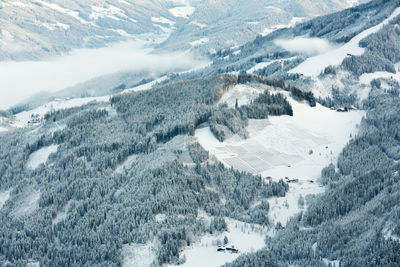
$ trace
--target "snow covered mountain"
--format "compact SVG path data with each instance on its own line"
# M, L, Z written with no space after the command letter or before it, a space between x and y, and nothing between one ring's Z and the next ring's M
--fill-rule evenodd
M211 63L187 67L161 69L157 76L150 72L104 75L70 88L75 95L98 90L106 96L68 98L66 90L49 103L38 103L34 109L20 107L0 112L0 265L35 266L246 266L400 266L400 119L400 82L399 78L400 46L400 0L376 0L359 6L312 19L262 35L243 45L219 49L210 55ZM178 26L193 22L205 2L177 0L163 3L170 14L152 18L152 23ZM209 9L208 18L220 15L225 1L206 1L210 6L214 4L221 9ZM154 62L178 62L179 58L153 53ZM324 10L319 6L303 1L303 10ZM213 43L211 33L209 40L199 38L193 48ZM168 41L158 49L169 49ZM257 2L249 1L249 5L260 7ZM289 6L284 12L291 14Z
M335 1L326 0L312 1L305 1L293 0L287 1L265 0L260 1L256 0L243 1L237 0L224 0L218 1L206 0L201 2L196 8L194 12L183 24L178 26L171 36L162 46L165 49L173 50L182 48L199 50L205 52L212 52L241 45L252 40L258 35L265 35L277 29L293 25L300 21L307 20L313 17L329 13L347 8L363 1L347 1L343 0Z
M2 26L0 34L0 59L22 60L31 59L38 59L48 56L67 52L74 48L87 48L102 47L108 44L125 40L143 40L152 45L164 41L172 32L177 32L168 43L174 43L175 50L182 50L199 44L197 36L204 36L203 43L207 38L212 40L213 48L227 42L232 45L241 44L251 39L265 28L290 23L293 16L309 17L348 7L349 3L342 1L332 1L324 0L317 4L308 4L301 1L292 1L282 10L278 8L279 2L259 1L203 1L199 0L183 1L139 0L98 1L86 0L82 1L48 0L0 0L0 22ZM242 32L240 39L236 34L234 43L226 34ZM219 26L216 22L222 20L226 21ZM216 38L225 40L221 42L216 42ZM203 27L203 23L214 27Z
M86 0L82 1L46 0L1 0L0 5L1 39L0 59L37 59L46 56L66 52L74 48L102 47L109 43L130 39L141 39L151 43L160 41L167 37L169 32L173 30L176 18L168 10L175 7L174 1L145 0L135 1L130 0L122 1L94 1Z

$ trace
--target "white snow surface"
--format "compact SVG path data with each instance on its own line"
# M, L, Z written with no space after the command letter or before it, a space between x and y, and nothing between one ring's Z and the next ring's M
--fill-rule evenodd
M324 263L328 266L336 267L340 267L340 260L334 260L332 261L325 258L322 259Z
M0 132L4 132L8 131L8 129L0 126Z
M400 7L395 9L393 13L386 19L379 24L368 29L363 31L354 37L348 42L341 46L337 48L317 56L310 57L300 64L293 69L288 72L291 73L297 73L302 74L306 76L317 76L327 67L331 65L333 66L337 66L341 64L345 57L349 54L357 56L364 54L364 48L359 47L359 42L366 37L370 35L379 31L384 25L388 24L391 20L400 15Z
M198 46L203 45L209 42L209 38L205 37L206 38L202 38L198 40L191 42L190 43L191 46L194 47Z
M35 169L41 165L42 164L46 163L47 160L50 154L57 152L58 146L59 145L49 145L51 146L44 147L34 152L30 155L28 160L26 164L29 169Z
M12 125L18 127L25 127L29 125L28 123L32 120L32 115L38 115L41 119L47 113L51 111L55 111L63 109L77 107L82 106L89 103L93 101L102 102L106 102L109 100L109 96L104 96L102 97L93 97L66 99L56 99L44 105L38 107L34 109L22 112L16 114L12 121Z
M178 266L187 267L218 267L229 262L233 261L242 254L254 252L264 247L265 246L264 239L266 235L266 229L255 225L253 229L251 225L232 219L226 218L228 229L228 231L215 235L208 234L202 237L201 240L193 244L181 253L186 258L186 262ZM228 252L217 252L217 241L223 241L225 235L228 239L227 247L231 247L233 246L238 249L240 253L236 254ZM176 265L167 265L171 267Z
M175 24L176 23L164 17L152 17L151 20L156 23L166 24L171 25L171 26Z
M188 18L195 12L195 8L191 6L180 6L176 7L169 9L169 11L173 16L183 18Z
M61 7L53 3L48 3L44 1L39 0L35 0L35 2L36 2L43 5L48 7L58 12L66 14L72 17L77 20L82 24L88 24L89 22L85 20L81 17L80 16L78 11L74 11L64 8Z
M41 195L40 191L32 189L26 189L24 193L20 195L20 198L16 200L15 205L15 207L12 213L12 216L19 217L29 215L33 213L39 206L39 200Z
M238 101L238 105L240 106L250 104L250 102L256 98L259 94L263 92L263 88L256 88L252 86L244 84L238 84L225 93L223 95L219 101L218 104L222 104L224 103L228 105L228 107L232 108L235 107L236 101L237 99Z
M370 85L370 82L374 79L382 78L391 79L395 80L400 83L400 78L399 65L400 63L396 63L398 64L395 64L396 68L396 73L392 73L383 71L380 71L372 73L368 73L362 74L359 78L359 80L361 84Z
M312 108L307 104L294 101L289 97L288 99L293 108L294 116L272 116L264 120L250 120L247 129L249 133L249 138L244 140L236 135L221 143L214 136L208 127L196 130L195 135L202 146L224 164L235 169L261 175L265 178L270 176L272 180L277 181L286 177L300 180L296 183L290 183L290 189L285 198L273 198L269 200L271 208L269 214L273 222L281 222L284 226L288 219L302 209L297 205L300 194L304 197L309 194L318 194L324 190L316 181L320 176L320 171L330 163L336 164L337 157L352 135L357 134L357 125L366 112L362 111L353 111L346 113L340 113L326 108L318 104ZM228 98L235 99L234 95ZM242 101L239 96L239 103Z
M155 259L156 259L156 252L153 245L149 243L150 244L143 244L145 245L137 244L133 244L131 245L127 244L123 245L122 250L122 254L123 258L122 263L122 267L150 267Z
M0 191L0 210L3 206L7 201L10 197L11 190L8 190L4 191Z

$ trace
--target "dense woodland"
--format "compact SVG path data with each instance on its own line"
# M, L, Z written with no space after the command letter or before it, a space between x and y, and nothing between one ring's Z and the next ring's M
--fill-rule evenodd
M45 116L46 122L42 127L24 129L3 134L0 139L0 191L11 190L11 197L0 210L0 262L21 265L30 261L39 261L42 266L70 266L77 265L100 266L108 265L117 266L121 263L121 248L125 244L154 242L158 244L156 264L179 262L179 252L205 232L218 232L226 229L225 216L246 222L269 225L268 214L269 206L264 202L253 207L251 203L274 196L284 196L288 189L286 182L262 184L260 177L226 168L221 164L209 160L208 153L190 136L199 124L210 121L219 112L226 110L216 104L222 94L237 82L237 77L225 75L158 86L152 90L116 96L110 99L110 104L90 104L82 107L52 112ZM57 152L50 155L48 163L33 170L26 165L32 153L51 145L58 145ZM284 104L290 108L282 96L273 96L265 93L257 101L264 105L271 104L273 108ZM200 209L213 219L210 224L197 218ZM166 220L160 221L155 218L162 213ZM131 162L123 168L125 162Z

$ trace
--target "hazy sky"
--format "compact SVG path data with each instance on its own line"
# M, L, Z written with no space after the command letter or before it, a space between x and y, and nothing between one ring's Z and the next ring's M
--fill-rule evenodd
M130 70L134 71L149 70L158 73L164 72L178 67L184 69L189 69L205 62L194 58L188 53L171 53L164 55L158 55L150 54L150 50L142 47L139 43L125 42L109 47L97 49L78 49L65 56L59 56L46 61L8 62L0 62L0 109L6 109L35 94L41 91L45 91L54 92L101 75Z

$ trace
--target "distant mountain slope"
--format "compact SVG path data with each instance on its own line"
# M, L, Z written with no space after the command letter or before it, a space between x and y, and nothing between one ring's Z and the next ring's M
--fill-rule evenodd
M313 17L326 14L347 8L355 4L364 1L356 1L334 0L305 1L293 0L288 1L266 0L251 0L247 1L233 0L226 0L218 1L204 0L196 9L192 16L174 31L169 39L163 44L163 48L173 50L178 47L191 48L206 52L214 51L228 48L240 45L252 40L259 34L265 35L276 29L290 25L294 25L297 21L306 20ZM203 42L195 42L201 40Z
M203 38L211 39L212 48L240 45L252 39L267 28L279 25L286 25L292 21L292 17L308 17L323 14L348 7L349 3L343 0L320 0L318 4L299 1L291 1L285 6L281 7L279 2L273 1L212 1L190 0L180 1L170 0L166 1L156 0L119 0L115 1L107 0L96 1L90 0L77 1L51 0L0 0L0 22L2 26L0 33L0 59L22 60L27 59L39 59L47 56L66 52L74 48L89 47L102 47L109 43L132 39L139 39L147 41L153 44L165 40L171 32L176 32L168 42L176 51L197 46L196 40ZM203 39L203 43L207 43L207 39Z
M0 34L0 59L31 59L40 58L45 55L61 53L77 47L98 47L103 46L110 42L115 42L142 35L142 39L151 38L157 38L154 34L162 36L172 30L175 17L167 10L172 7L174 3L156 0L125 0L111 1L107 0L97 1L86 0L80 1L74 0L70 1L60 0L22 0L18 1L2 0L0 4L0 22L2 26Z

